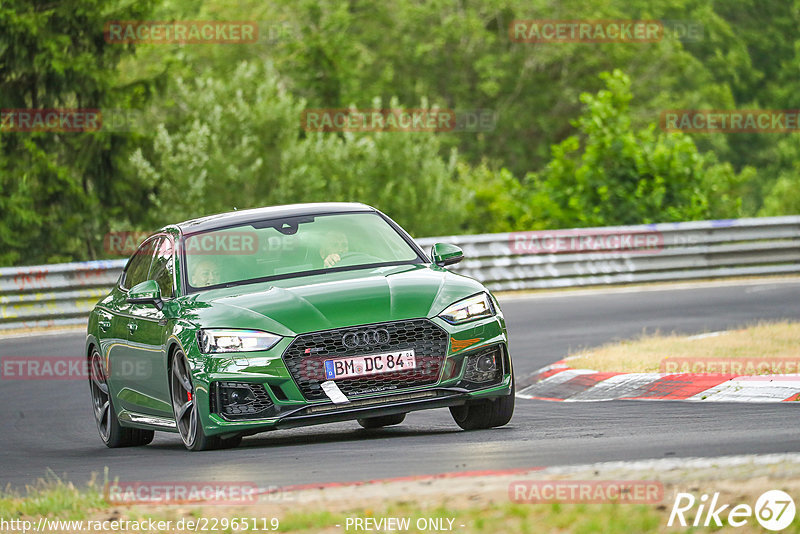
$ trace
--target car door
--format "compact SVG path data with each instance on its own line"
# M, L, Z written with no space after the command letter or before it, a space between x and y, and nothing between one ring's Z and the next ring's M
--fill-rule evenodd
M143 414L172 417L172 408L169 395L169 384L167 372L166 337L168 318L164 312L169 306L159 310L154 304L130 304L127 327L127 348L129 368L133 371L129 381L130 387L136 391L137 410ZM153 258L145 280L154 280L159 284L163 301L170 301L175 297L174 276L174 245L171 237L163 234L155 241Z
M112 335L115 341L114 349L108 352L108 384L120 404L119 408L134 412L141 412L142 403L138 389L139 374L143 372L130 348L128 340L132 305L126 301L128 293L131 288L147 279L155 250L159 237L154 237L145 241L133 255L129 261L122 275L117 298L114 299L116 313L111 325Z
M103 307L96 310L97 320L99 349L101 354L110 367L112 361L116 361L119 357L119 352L124 350L127 339L127 333L125 327L128 319L121 315L126 305L123 292L116 288L112 293L112 297ZM118 390L110 384L114 393Z

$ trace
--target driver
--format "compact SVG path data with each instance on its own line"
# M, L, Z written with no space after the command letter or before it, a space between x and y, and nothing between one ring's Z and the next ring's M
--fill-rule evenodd
M325 234L325 241L320 249L320 255L326 268L332 267L341 261L341 257L349 251L349 245L347 237L342 231L330 231Z

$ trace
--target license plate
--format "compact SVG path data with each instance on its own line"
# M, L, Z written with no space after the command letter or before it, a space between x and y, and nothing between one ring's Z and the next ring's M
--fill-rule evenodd
M412 348L394 352L363 356L325 360L324 365L327 379L335 379L365 376L415 369L416 365L415 352Z

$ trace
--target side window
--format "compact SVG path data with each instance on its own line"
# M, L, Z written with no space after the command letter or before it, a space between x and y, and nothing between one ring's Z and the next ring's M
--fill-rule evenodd
M160 242L155 254L148 279L155 280L159 285L161 292L163 298L170 298L174 297L173 276L174 268L173 247L172 241L168 238L163 238Z
M156 245L162 238L151 239L142 244L129 261L125 271L122 287L126 289L130 289L134 286L146 280L149 272L151 263Z

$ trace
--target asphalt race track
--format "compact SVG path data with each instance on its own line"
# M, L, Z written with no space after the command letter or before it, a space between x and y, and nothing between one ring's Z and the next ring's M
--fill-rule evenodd
M48 470L80 485L96 473L101 481L106 466L110 477L125 481L243 481L265 486L351 481L455 471L485 470L639 459L800 451L800 407L790 403L764 405L618 401L601 403L559 403L518 399L515 414L509 426L489 431L463 432L454 424L447 410L411 413L399 427L368 431L353 422L267 433L246 438L238 449L197 453L186 452L177 434L158 433L151 446L110 450L100 442L92 415L87 384L83 381L1 381L0 386L0 487L20 487L45 476ZM655 331L695 333L725 329L758 319L800 318L800 281L777 280L685 288L671 287L642 291L569 292L501 300L511 335L511 348L518 380L575 349ZM75 333L0 340L0 357L82 355L84 334Z

